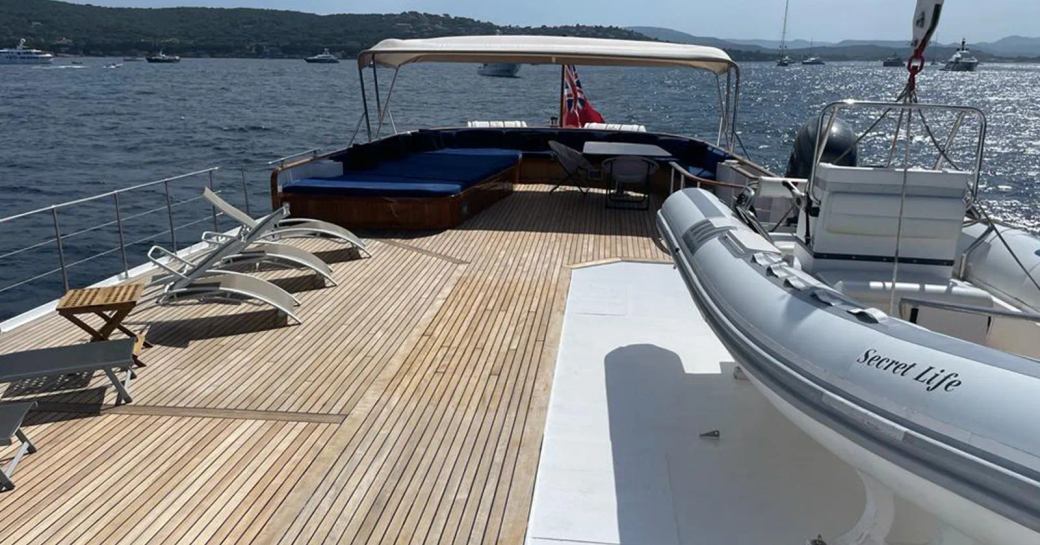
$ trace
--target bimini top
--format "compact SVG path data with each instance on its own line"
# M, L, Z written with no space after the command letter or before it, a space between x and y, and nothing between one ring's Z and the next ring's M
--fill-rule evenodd
M477 63L503 62L531 64L560 64L638 66L676 66L698 68L722 75L735 65L727 53L718 48L660 42L550 36L510 35L492 35L488 36L468 36L402 40L398 39L386 39L358 55L359 66L367 66L372 63L393 67L420 62L454 62Z

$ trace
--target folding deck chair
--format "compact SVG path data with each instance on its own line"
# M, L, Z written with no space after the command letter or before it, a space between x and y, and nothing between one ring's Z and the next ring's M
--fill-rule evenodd
M315 219L283 217L273 225L259 233L257 240L277 240L283 238L327 238L350 244L371 258L371 254L362 240L350 231L336 224ZM232 205L208 188L204 188L203 197L217 209L240 224L245 231L257 231L259 226L260 222Z
M129 392L131 379L136 378L134 352L136 339L118 339L66 346L25 351L0 355L0 383L7 383L36 378L103 371L112 383L117 392L117 403L131 403L132 398ZM118 371L125 373L123 380L117 376Z
M588 193L590 182L600 176L600 172L585 157L581 152L554 140L549 140L548 145L554 157L563 169L565 174L564 178L558 181L550 191L554 191L571 180L581 192Z
M218 299L238 301L245 299L253 299L269 305L299 323L303 323L292 309L301 303L295 297L273 283L244 274L220 269L227 264L228 259L233 259L247 250L251 241L237 237L226 237L196 261L189 261L159 246L153 246L148 253L149 260L169 274L161 280L167 284L157 303L166 304L185 299ZM277 220L285 212L276 211L259 222L260 227Z
M0 492L12 490L16 487L12 478L19 462L25 455L37 452L36 448L21 429L22 423L29 410L36 406L36 402L24 402L20 403L11 403L0 405L0 447L12 446L14 437L18 439L21 444L11 461L4 467L0 467Z

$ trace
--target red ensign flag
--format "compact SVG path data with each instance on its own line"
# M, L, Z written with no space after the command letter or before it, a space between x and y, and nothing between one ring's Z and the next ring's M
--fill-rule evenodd
M587 98L582 88L581 82L573 65L565 65L564 70L564 78L563 101L564 110L562 122L562 127L582 127L587 123L603 123L605 118L595 109Z

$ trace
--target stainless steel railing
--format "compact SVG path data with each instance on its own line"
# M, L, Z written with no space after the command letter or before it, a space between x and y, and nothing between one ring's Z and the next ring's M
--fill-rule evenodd
M213 167L31 210L0 219L0 299L0 319L34 307L41 302L59 297L62 293L49 293L59 286L52 278L60 275L60 288L67 290L73 285L69 275L74 268L118 253L119 272L108 270L98 278L98 272L89 276L87 284L116 275L128 277L133 266L145 262L144 256L129 255L130 249L137 245L167 238L172 250L177 251L191 244L181 244L178 234L202 224L211 224L214 231L220 231L219 211L202 200L201 191L203 185L230 198L230 193L237 194L235 200L251 215L250 188L246 168L228 169ZM32 284L42 282L54 283L49 290L29 289ZM37 300L18 305L30 290ZM35 233L48 233L43 239L30 240ZM257 183L258 191L266 190L267 183ZM3 272L15 270L14 276Z

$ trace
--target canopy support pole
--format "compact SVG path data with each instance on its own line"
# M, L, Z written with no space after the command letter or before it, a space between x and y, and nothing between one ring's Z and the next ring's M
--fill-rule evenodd
M741 77L739 66L734 65L731 69L734 75L734 84L732 96L731 116L729 128L730 130L730 148L728 151L733 152L737 139L737 116L739 104Z
M358 69L359 77L359 81L361 89L361 96L363 103L364 115L364 119L368 141L372 141L372 133L366 92L363 67L359 65Z
M382 112L380 87L379 87L377 66L374 62L371 66L373 77L373 83L375 91L375 97L377 112ZM376 138L378 138L379 134L377 129Z
M564 127L565 97L565 75L566 65L561 64L560 77L560 85L559 89L560 93L559 100L559 110L558 127Z
M717 104L719 112L719 124L717 132L716 146L721 146L725 134L727 134L727 126L729 115L728 95L729 93L728 86L724 97L720 76L716 73L716 86Z
M384 119L389 109L390 103L400 69L398 66L394 72L390 87L388 91L386 101L379 113L378 122L375 136L378 139L381 133L381 129L384 123ZM395 131L396 133L396 126Z

